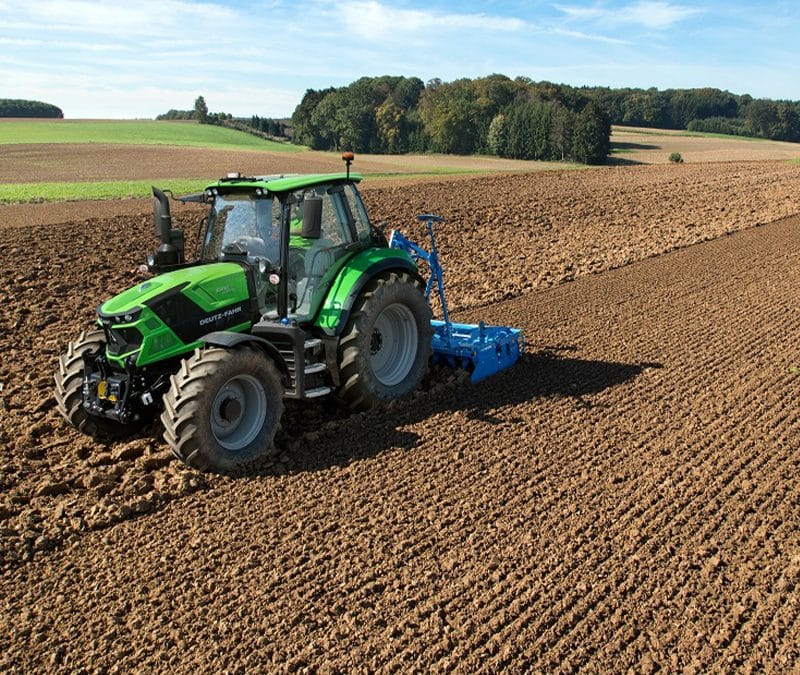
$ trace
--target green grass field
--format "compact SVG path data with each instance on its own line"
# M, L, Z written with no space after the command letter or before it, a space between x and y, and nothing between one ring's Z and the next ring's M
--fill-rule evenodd
M136 120L16 120L0 120L0 145L11 144L57 144L80 143L190 146L236 150L264 150L276 152L302 152L305 148L287 143L280 143L259 138L251 134L212 125L202 125L191 122Z
M188 179L152 181L148 180L71 183L46 183L0 184L0 203L12 204L17 203L116 199L150 197L151 193L151 186L155 184L161 189L172 190L176 195L202 191L206 185L211 183L215 180L211 178L205 181Z
M151 186L172 190L176 195L202 191L206 185L213 183L218 178L210 177L205 180L197 179L114 181L92 182L60 182L0 184L0 204L65 201L116 199L149 197L151 193ZM454 175L480 175L487 172L479 169L465 169L442 167L437 167L412 173L370 173L368 179L379 179L386 178L395 180L427 178ZM560 169L571 169L586 168L581 165L564 164Z

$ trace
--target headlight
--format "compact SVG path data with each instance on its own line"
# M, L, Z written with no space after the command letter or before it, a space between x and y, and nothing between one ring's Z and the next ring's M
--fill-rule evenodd
M121 328L115 327L108 327L106 331L108 353L114 356L116 356L134 351L140 348L143 340L142 334L136 328L130 327Z

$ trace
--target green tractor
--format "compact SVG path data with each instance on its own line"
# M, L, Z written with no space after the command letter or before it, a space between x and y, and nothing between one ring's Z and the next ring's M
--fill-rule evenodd
M102 440L133 435L161 412L165 439L176 456L195 468L225 471L260 458L271 447L283 409L283 399L310 399L335 392L351 409L364 410L378 402L401 398L416 388L427 371L431 350L431 311L423 295L424 283L409 253L389 247L384 235L371 224L356 186L362 177L349 172L352 155L346 154L347 174L256 177L229 176L206 188L203 193L179 198L182 202L200 202L210 205L196 261L185 261L183 232L172 227L169 202L163 191L153 188L155 231L162 244L148 259L148 269L154 276L99 305L97 329L81 335L60 358L54 391L59 410L68 422L83 432Z
M165 193L153 187L155 231L161 246L148 257L147 268L153 276L99 305L96 329L82 334L60 358L54 395L60 412L73 427L101 440L120 438L136 433L160 413L166 442L177 457L198 470L227 471L262 458L272 445L283 410L283 399L309 399L334 394L353 410L365 410L380 402L401 398L417 388L433 358L451 366L468 368L475 381L515 363L524 342L518 329L452 324L447 316L442 274L434 246L432 222L440 217L426 215L433 249L430 255L395 231L390 242L370 221L356 185L362 176L349 173L353 155L345 152L346 174L252 177L232 175L177 201L208 204L195 261L186 262L183 231L172 227L169 203ZM433 322L428 302L434 277L446 320ZM415 263L424 258L432 276L425 284Z

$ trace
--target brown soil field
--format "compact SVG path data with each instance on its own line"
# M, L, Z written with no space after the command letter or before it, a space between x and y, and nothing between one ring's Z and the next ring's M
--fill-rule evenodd
M245 175L267 175L287 173L327 173L345 170L338 153L311 151L296 153L214 149L171 146L83 144L18 144L0 146L0 183L66 182L196 178L203 181L212 180L237 171ZM559 167L557 163L503 159L495 157L440 155L358 155L352 171L368 174L401 174L428 173L445 170L491 173L539 171Z
M0 521L0 669L7 671L229 671L622 672L788 672L800 669L800 479L798 394L800 362L800 166L774 162L631 167L452 180L401 186L363 186L371 213L419 239L415 213L430 210L446 216L438 237L454 319L515 325L526 331L527 352L515 367L474 386L457 373L437 370L411 399L353 416L330 402L289 407L272 462L239 478L199 474L172 460L154 425L143 437L103 446L64 426L50 392L57 357L108 295L130 285L145 250L153 246L147 203L107 203L65 221L57 205L0 208ZM187 207L176 214L190 229L198 214Z

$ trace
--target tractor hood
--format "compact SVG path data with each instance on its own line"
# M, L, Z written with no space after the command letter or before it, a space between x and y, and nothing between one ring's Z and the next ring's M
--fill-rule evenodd
M134 286L103 303L98 309L99 323L105 328L108 340L107 351L108 358L118 362L135 353L136 363L140 366L189 351L198 346L201 337L216 330L246 330L251 324L251 304L246 275L243 267L236 263L214 263L178 269L155 277Z
M175 270L149 279L113 297L101 305L99 309L100 316L117 316L145 306L150 306L165 294L170 295L180 292L193 300L203 310L212 311L233 301L246 299L248 295L246 279L243 267L235 263L214 263Z

